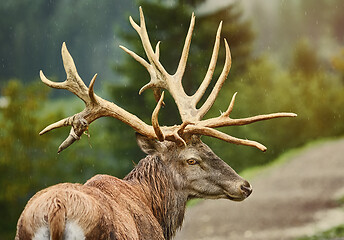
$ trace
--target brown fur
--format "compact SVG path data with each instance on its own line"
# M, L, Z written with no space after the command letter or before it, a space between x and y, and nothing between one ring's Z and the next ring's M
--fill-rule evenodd
M50 235L52 240L62 240L65 227L66 214L66 210L63 202L57 197L53 200L53 201L52 205L48 214L48 220L50 228Z
M135 169L127 176L126 180L122 180L108 175L97 175L87 181L84 185L67 183L59 184L48 188L39 192L29 201L18 222L17 233L16 239L31 239L39 227L45 224L49 224L51 236L51 239L62 239L65 224L65 220L72 220L78 223L85 232L86 239L170 239L175 232L176 228L180 226L184 215L185 203L182 207L181 213L178 220L171 219L176 204L168 201L173 194L169 189L171 181L164 173L160 172L162 168L162 164L148 156L147 159L143 159Z
M141 161L139 164L125 179L131 182L138 182L141 187L146 190L145 192L151 194L145 194L151 204L151 208L155 217L156 217L163 230L165 239L171 239L174 235L176 231L182 224L184 216L187 197L180 194L173 181L173 174L157 156L154 157L148 156L146 161ZM146 171L142 171L143 168Z

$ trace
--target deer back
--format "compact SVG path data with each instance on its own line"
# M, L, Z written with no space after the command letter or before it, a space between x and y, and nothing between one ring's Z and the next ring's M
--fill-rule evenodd
M74 237L78 239L145 239L145 236L151 236L155 239L164 239L162 229L160 225L150 209L147 205L147 200L138 188L132 186L124 181L108 175L97 175L88 181L85 185L66 183L55 185L39 192L29 201L18 222L16 239L49 239L50 234L54 231L60 233L62 239L68 239ZM54 223L63 223L58 226L52 225Z

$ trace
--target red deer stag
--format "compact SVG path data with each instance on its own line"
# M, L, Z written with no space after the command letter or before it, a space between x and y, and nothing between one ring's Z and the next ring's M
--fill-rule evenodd
M40 72L41 80L50 87L69 90L85 102L85 110L50 125L39 133L43 134L58 127L71 126L70 134L60 146L58 153L79 139L93 121L100 117L111 116L131 126L137 133L137 143L147 155L123 180L107 175L96 175L84 184L63 183L52 186L37 193L28 202L18 221L16 239L171 239L182 225L187 200L194 198L226 199L241 201L248 197L252 191L250 184L239 176L230 166L213 153L211 149L200 140L201 135L213 137L232 143L253 146L265 152L266 147L257 142L233 137L214 129L223 126L243 125L263 120L281 117L295 117L294 113L276 113L232 120L229 116L234 106L235 94L232 99L227 110L218 117L201 120L213 104L230 70L231 60L228 44L224 39L226 58L223 70L209 96L200 108L195 107L211 81L218 55L222 23L219 24L212 56L205 78L194 95L188 96L185 92L181 82L186 65L195 19L193 14L176 74L169 74L159 61L159 42L153 51L147 32L143 13L140 7L140 25L136 24L131 17L129 21L140 37L149 62L121 45L120 47L146 68L150 75L150 82L141 89L140 93L149 88L153 89L158 103L152 115L152 127L137 117L111 102L105 100L95 94L93 88L97 74L93 77L88 88L78 74L73 60L64 42L62 46L62 57L67 77L66 81L58 83L49 80ZM172 126L159 126L158 113L163 103L164 93L159 89L167 89L175 100L183 124Z

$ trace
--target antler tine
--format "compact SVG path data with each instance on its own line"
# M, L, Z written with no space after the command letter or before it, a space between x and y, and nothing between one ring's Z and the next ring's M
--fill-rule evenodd
M160 99L157 104L152 114L152 119L151 117L152 125L152 126L157 137L160 142L161 140L161 142L165 140L165 137L159 125L158 120L158 114L160 110L162 105L163 105L164 93L163 91L160 98Z
M151 88L159 88L163 87L163 84L162 83L158 81L157 77L153 68L148 62L134 52L130 50L125 47L120 45L119 47L132 57L138 62L146 68L149 73L151 77L151 81L142 87L139 91L139 95L141 95L146 89ZM159 59L159 46L160 42L157 43L156 48L155 54L158 59Z
M229 47L226 39L224 39L226 54L225 64L223 69L215 85L207 99L200 109L199 108L198 115L199 119L202 119L203 117L209 110L215 101L217 96L225 81L229 73L231 66L231 56Z
M298 115L294 113L283 113L285 112L260 115L245 118L235 119L230 118L229 116L233 109L237 92L234 94L226 111L219 116L219 117L202 120L197 121L194 125L188 127L187 132L190 134L198 134L213 137L232 143L242 145L252 146L264 151L266 150L266 147L258 142L245 139L236 138L224 133L214 129L215 128L223 127L228 126L234 126L245 125L260 121L276 118L285 117L295 117Z
M180 82L185 71L187 61L190 48L191 41L193 29L194 29L195 21L195 16L193 12L192 14L189 29L187 34L182 52L181 57L179 62L178 67L174 75L174 77L175 75Z
M200 121L193 125L188 127L188 132L192 134L198 134L217 138L224 141L240 145L252 146L257 148L262 151L266 151L266 147L258 142L250 140L237 138L234 137L214 129L215 128L227 126L232 126L245 125L259 121L283 117L295 117L298 115L294 113L276 113L256 116L252 117L237 119L230 119L227 115L232 109L232 103L234 103L235 95L234 95L231 102L230 106L226 112L219 117Z
M140 38L147 57L149 61L149 63L141 57L132 51L126 48L127 47L120 46L123 50L131 56L142 65L146 68L150 75L151 79L149 83L145 85L140 89L139 94L140 94L144 91L149 88L163 88L168 89L168 85L165 80L170 77L170 76L164 68L159 61L159 52L160 52L159 48L160 42L157 43L154 53L152 46L150 42L145 23L144 15L141 6L140 8L140 26L136 24L132 17L128 17L132 26L137 32Z
M158 41L158 43L156 45L155 54L157 58L157 60L159 60L160 54L160 41Z
M48 79L44 74L42 70L40 70L40 75L41 81L47 85L47 86L58 89L66 89L67 85L66 87L66 81L62 82L54 82Z
M74 143L75 141L80 140L81 137L76 133L73 127L72 127L68 136L67 137L62 143L59 147L58 149L58 153L59 153L70 146L70 145ZM81 135L83 132L82 130ZM88 124L86 123L85 123L86 125Z
M73 117L68 117L66 118L61 120L52 124L51 124L42 130L39 134L40 135L42 135L54 129L66 126L71 126L73 121Z
M239 145L243 145L255 147L264 152L268 149L265 146L258 142L250 140L237 138L224 133L212 128L205 127L201 127L194 125L190 125L189 130L191 132L194 134L204 135L205 136L214 137L227 142Z
M234 107L235 99L238 92L235 92L232 97L231 101L227 109L222 115L226 117L230 117L229 116L232 111Z
M54 129L66 126L72 126L69 134L66 139L60 146L58 149L58 153L61 153L60 152L68 147L77 140L79 140L81 136L88 128L89 123L88 122L83 116L83 112L79 113L61 120L55 123L51 124L42 130L39 134L42 135Z
M140 37L145 51L148 59L151 64L155 68L163 75L168 75L167 71L164 68L159 61L157 55L155 54L151 44L149 38L147 31L143 12L142 7L139 8L140 14L140 26L136 24L134 20L130 16L130 22L134 29L136 30Z
M203 81L202 82L198 89L192 97L193 105L195 105L195 107L204 94L212 79L215 69L218 56L219 49L220 45L220 37L222 26L222 21L221 21L218 28L214 45L213 51L208 69Z
M72 92L76 95L86 103L90 102L89 101L88 92L88 88L80 77L78 73L73 59L71 55L68 50L65 42L63 42L61 50L61 53L65 70L67 76L66 83L67 88L66 89Z
M97 72L92 79L89 85L88 91L88 95L91 101L92 102L96 103L97 102L95 93L94 92L94 87L95 81L97 77Z
M75 65L74 61L67 48L65 42L63 42L61 50L61 56L62 54L64 68L67 76L66 80L62 82L54 82L45 77L42 70L40 70L40 77L43 83L44 83L50 87L60 89L64 89L70 91L76 95L86 103L89 103L88 90L88 89L81 78L80 77L75 66Z
M283 112L278 113L264 114L245 118L234 119L230 118L225 118L222 114L220 117L204 120L198 125L213 128L223 127L228 126L237 126L246 125L260 121L272 119L276 118L289 117L297 117L297 114L293 113Z
M295 117L298 115L294 113L288 113L284 112L267 114L258 115L250 117L245 118L233 119L229 117L229 116L233 109L237 92L235 92L227 109L227 110L218 117L203 120L199 122L199 126L205 127L214 128L229 126L237 126L250 124L259 121L267 120L275 118L288 117Z
M145 60L134 52L121 45L119 47L132 57L138 62L142 65L148 70L149 70L150 66L150 64Z

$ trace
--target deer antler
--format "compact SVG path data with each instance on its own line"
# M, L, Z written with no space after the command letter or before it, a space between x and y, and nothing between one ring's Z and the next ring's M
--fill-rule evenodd
M222 27L222 22L220 22L217 32L212 55L206 75L199 88L194 95L190 96L186 94L182 85L182 79L185 69L190 46L191 42L191 38L195 23L195 17L192 13L190 24L177 70L173 75L169 74L164 68L159 59L159 41L154 52L147 31L143 12L140 6L140 26L130 17L130 23L137 32L140 38L149 63L141 57L127 48L120 46L121 48L146 68L149 73L151 78L150 82L141 88L140 95L145 89L152 88L156 93L156 89L164 88L170 92L177 105L183 123L192 122L192 125L186 124L183 128L183 134L199 134L218 138L232 143L253 146L265 151L266 147L261 144L254 141L240 139L233 137L214 129L220 127L238 125L244 125L259 121L275 118L284 117L294 117L298 115L291 113L278 113L263 115L240 119L231 119L229 116L233 108L236 94L235 93L230 104L226 112L219 117L205 120L201 120L211 107L215 101L217 96L229 73L231 65L231 56L229 47L225 38L224 40L226 55L224 67L215 85L210 94L202 106L198 110L196 106L204 94L211 81L213 75L217 60L220 43L220 35Z
M42 71L40 71L41 80L47 85L53 88L65 89L73 93L83 100L86 106L84 110L74 115L61 120L48 126L39 133L42 134L59 127L68 126L72 127L69 135L65 141L59 147L58 152L60 152L79 139L93 121L100 117L109 116L117 119L132 127L137 132L150 138L162 141L166 140L175 142L185 146L188 136L195 134L210 136L232 143L244 145L253 146L263 151L267 148L258 142L236 138L214 129L222 126L244 125L263 120L282 117L296 117L295 113L277 113L265 115L261 115L239 119L232 119L229 116L233 108L236 94L235 93L227 110L218 117L205 120L202 120L203 116L209 111L228 75L231 64L230 50L225 38L224 41L226 52L226 58L223 70L210 94L202 106L198 110L196 106L204 94L212 78L217 60L220 43L220 35L222 26L222 22L220 22L217 32L213 51L209 66L205 77L199 88L194 95L190 96L186 94L182 85L182 79L185 69L191 42L191 38L195 22L195 16L192 14L190 25L176 72L172 75L167 72L159 60L159 49L160 41L157 44L154 51L149 39L142 9L140 6L140 25L136 24L130 16L130 22L141 38L142 44L148 59L148 62L144 59L125 47L119 46L137 61L145 67L149 73L151 78L149 82L141 88L140 93L149 88L153 89L155 97L158 102L156 107L152 115L152 126L148 125L136 116L130 113L113 103L103 99L95 94L93 88L97 75L96 73L90 83L88 88L78 74L72 57L68 51L65 43L63 43L61 52L64 66L67 75L67 79L63 82L53 82L46 78ZM158 121L158 114L160 109L163 104L164 93L160 94L160 89L165 89L169 91L176 103L183 123L180 125L160 127Z

